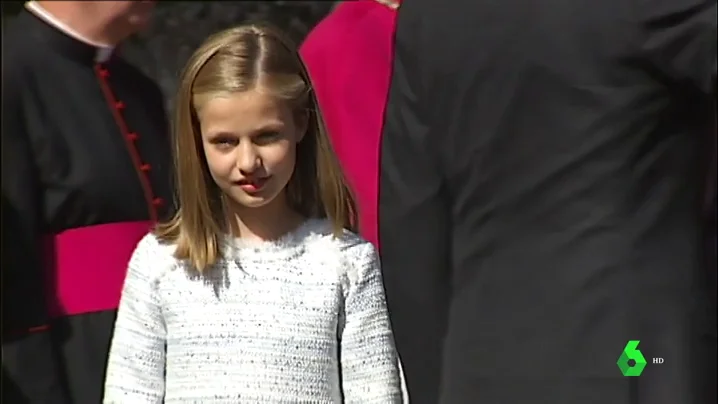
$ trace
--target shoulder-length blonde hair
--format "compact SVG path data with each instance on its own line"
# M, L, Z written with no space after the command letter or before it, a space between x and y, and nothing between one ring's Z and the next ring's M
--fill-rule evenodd
M294 172L287 186L287 197L291 206L306 217L328 218L332 222L334 234L338 236L346 228L356 231L356 206L334 153L314 94L309 76L295 45L278 30L266 25L248 24L220 32L211 36L194 52L183 71L176 100L173 130L174 154L179 210L171 220L156 227L155 234L159 239L176 245L175 256L179 259L187 259L200 273L212 265L220 254L221 238L230 229L221 191L211 178L205 157L197 113L198 103L215 95L247 91L258 86L294 108L298 116L308 116L307 132L297 147L297 160Z

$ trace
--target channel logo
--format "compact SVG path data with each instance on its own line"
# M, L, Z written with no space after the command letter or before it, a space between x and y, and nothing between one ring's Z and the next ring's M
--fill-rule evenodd
M642 373L647 363L641 351L637 348L640 342L639 340L629 340L616 363L624 376L640 376Z

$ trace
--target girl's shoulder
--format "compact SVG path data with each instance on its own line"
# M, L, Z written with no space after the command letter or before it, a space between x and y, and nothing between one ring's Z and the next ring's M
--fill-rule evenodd
M174 244L163 241L152 232L149 232L139 241L135 250L136 253L146 254L150 254L154 256L164 257L164 256L172 258L175 250Z
M329 247L333 250L337 251L348 257L370 256L375 254L375 249L373 245L359 235L345 228L341 234L335 235L330 221L326 219L317 219L309 223L305 240L307 245L311 246L316 245L323 247Z
M352 283L367 275L367 271L377 270L379 266L379 260L376 248L370 243L357 234L346 229L338 236L334 234L331 224L328 220L315 221L306 239L305 246L310 254L329 260L331 264L339 264L340 276Z
M174 244L168 243L159 239L154 233L150 232L144 236L138 243L134 251L130 260L130 267L146 269L152 269L155 275L159 275L179 265L179 260L174 256L175 248Z

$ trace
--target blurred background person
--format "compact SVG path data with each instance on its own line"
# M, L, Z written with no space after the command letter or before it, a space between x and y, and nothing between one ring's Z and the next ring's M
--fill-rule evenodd
M715 340L706 338L716 321L706 318L709 286L705 276L702 208L708 152L714 153L716 82L716 0L498 1L459 1L411 0L403 3L398 14L393 72L382 139L379 220L382 263L390 313L413 404L606 404L703 404L711 402L704 387L715 392L715 378L708 370L715 357ZM648 365L639 378L622 376L616 362L628 340L638 340ZM664 364L651 364L654 357L664 358Z
M359 0L342 2L310 32L299 50L314 84L314 89L323 112L332 143L358 204L359 214L359 230L363 238L377 245L378 174L380 137L391 71L396 10L401 0Z
M3 378L17 388L3 390L3 399L10 403L55 403L98 404L101 400L108 349L122 285L131 251L153 223L171 210L169 139L163 96L154 82L117 55L116 46L149 21L155 3L150 1L30 1L3 33L2 120L2 198Z

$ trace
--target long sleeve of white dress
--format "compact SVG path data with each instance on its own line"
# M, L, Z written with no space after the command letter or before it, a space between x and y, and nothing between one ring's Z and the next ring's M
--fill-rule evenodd
M152 237L145 237L139 244L130 261L122 293L109 355L103 404L160 404L164 402L165 339L166 331L160 305L158 301L156 273L158 268L147 267L150 263L159 264L150 255L157 252L157 241Z
M373 246L367 242L352 247L348 255L352 261L347 263L348 269L346 274L348 286L345 291L345 296L343 326L340 330L340 360L344 400L345 404L390 404L402 402L402 395L398 363L385 298L378 256Z

